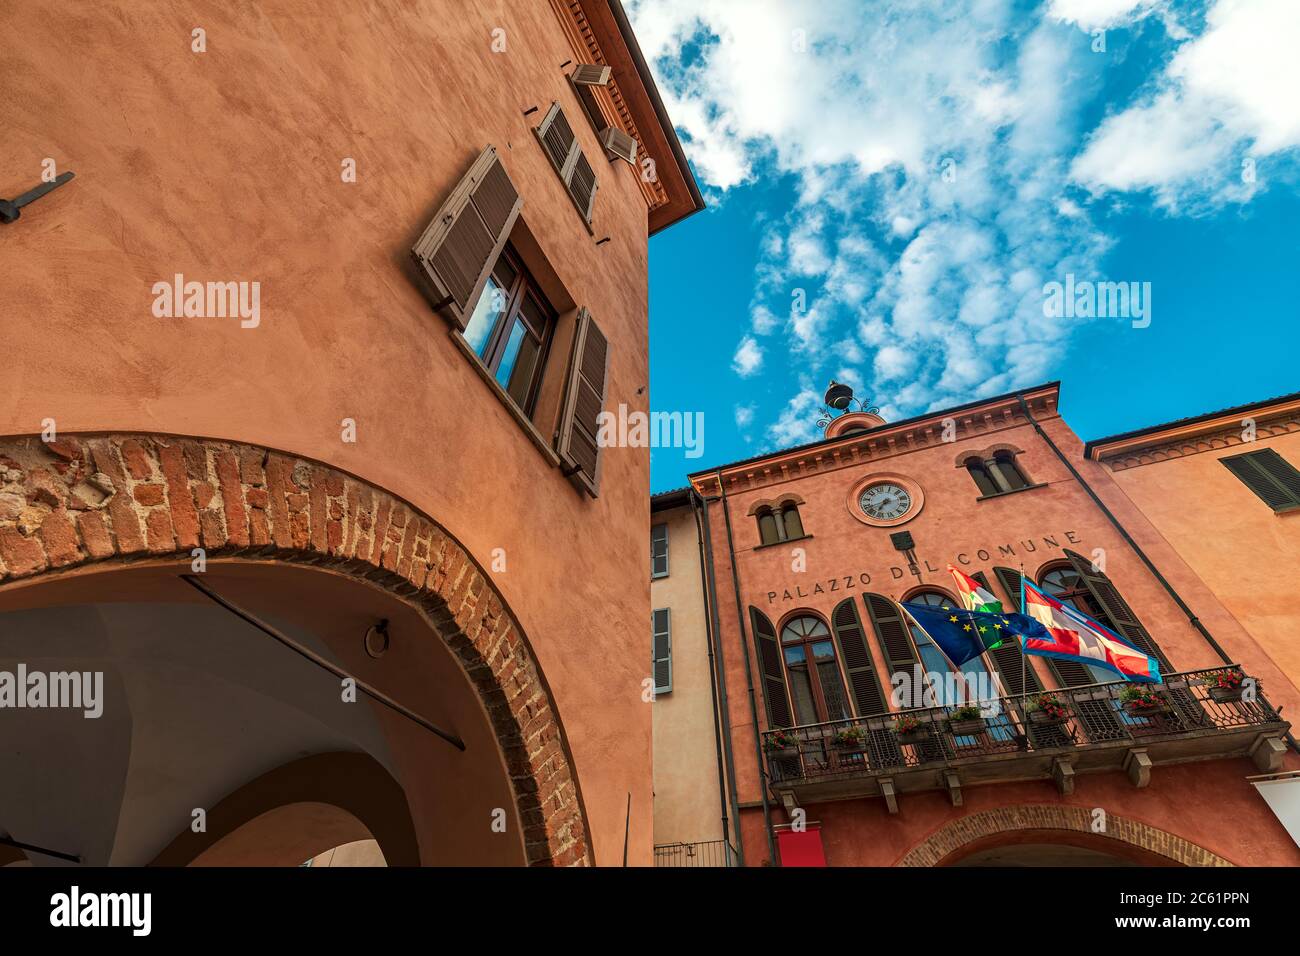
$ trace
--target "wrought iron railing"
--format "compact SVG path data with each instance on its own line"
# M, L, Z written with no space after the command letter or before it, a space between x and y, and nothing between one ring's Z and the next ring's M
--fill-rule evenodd
M1217 688L1218 678L1241 670L1232 666L1166 675L1164 685L1155 685L1164 705L1154 709L1139 709L1123 700L1123 693L1131 685L1121 682L1089 685L1045 692L1059 707L1035 708L1040 694L1000 697L983 702L984 717L972 722L954 722L951 715L960 705L927 707L764 732L764 745L770 781L813 780L851 774L884 774L923 765L948 763L962 758L1058 750L1126 740L1151 740L1199 731L1226 731L1282 721L1251 678L1235 691Z
M736 852L725 840L691 843L677 843L658 845L654 846L655 867L732 867L738 865Z

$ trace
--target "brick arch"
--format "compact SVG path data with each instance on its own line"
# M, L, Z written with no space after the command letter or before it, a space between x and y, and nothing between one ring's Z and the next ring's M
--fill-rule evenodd
M585 865L591 863L586 815L558 711L526 637L493 584L469 553L432 519L387 492L329 466L260 447L234 442L135 434L67 436L49 444L36 437L0 438L0 589L15 581L91 565L173 557L190 561L192 549L202 547L210 558L255 558L307 563L365 577L420 610L461 664L484 705L502 750L523 827L526 855L531 865Z
M1233 866L1231 862L1200 846L1171 833L1130 818L1108 812L1105 833L1093 833L1092 814L1088 808L1056 804L996 808L968 815L947 823L905 854L895 865L913 867L940 865L969 845L982 846L991 836L1021 834L1031 831L1064 831L1069 834L1085 834L1096 841L1114 840L1122 854L1131 848L1179 864L1191 866Z

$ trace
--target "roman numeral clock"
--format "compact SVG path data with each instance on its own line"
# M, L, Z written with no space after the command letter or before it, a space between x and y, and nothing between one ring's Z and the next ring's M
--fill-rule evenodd
M860 521L876 527L890 527L905 523L915 517L921 509L924 498L920 487L913 481L900 475L889 475L875 474L858 481L852 488L847 503L849 512Z

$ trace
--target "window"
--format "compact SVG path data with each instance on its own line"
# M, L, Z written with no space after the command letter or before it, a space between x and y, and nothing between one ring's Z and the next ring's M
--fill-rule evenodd
M1219 459L1223 464L1258 497L1276 513L1282 513L1300 508L1300 472L1272 448Z
M935 693L937 703L946 706L965 702L954 696L954 682L944 681L940 679L952 670L947 658L923 629L909 620L910 630L919 655ZM981 656L964 663L960 670L967 680L975 681L974 687L993 687ZM907 598L908 602L924 604L929 606L961 608L961 604L943 592L935 591L925 591Z
M999 450L989 457L972 456L965 461L964 465L979 489L981 496L986 496L1015 491L1030 487L1030 483L1020 469L1015 459L1015 453L1007 450Z
M672 692L671 635L670 609L657 609L652 612L652 668L654 676L656 695Z
M797 505L793 502L784 502L775 508L769 507L760 508L756 513L761 543L765 545L806 537Z
M844 685L836 658L835 645L826 624L820 618L810 615L801 615L792 619L781 629L781 646L797 724L803 725L847 718L851 716Z
M652 578L661 578L668 576L668 529L666 524L652 525L651 535Z
M594 498L598 495L600 463L598 425L605 398L609 343L587 308L577 308L571 348L565 379L546 385L548 396L559 392L559 419L534 423L533 414L538 398L557 315L509 241L518 223L523 203L494 147L487 146L452 190L411 250L422 285L434 309L453 327L458 348L477 357L473 365L520 424L532 442L581 490Z
M525 414L531 413L555 322L555 313L523 265L513 247L507 244L491 271L462 335L495 379Z
M594 170L581 149L570 123L558 104L554 103L534 132L590 232L595 196L598 186Z
M1040 576L1040 587L1063 603L1090 616L1109 629L1122 636L1130 644L1157 659L1163 672L1170 670L1167 660L1105 575L1090 568L1079 555L1067 551L1068 565L1052 567ZM1149 719L1128 714L1116 698L1102 701L1075 701L1075 708L1088 724L1104 727L1118 723L1131 726L1144 726L1150 723ZM1096 683L1115 683L1124 680L1111 670L1073 661L1048 659L1063 687L1070 687ZM1108 608L1108 603L1122 619L1118 621Z

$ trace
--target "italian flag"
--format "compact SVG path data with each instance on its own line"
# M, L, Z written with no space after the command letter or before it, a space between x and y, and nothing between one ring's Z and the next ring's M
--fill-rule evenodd
M951 565L947 567L955 579L957 591L966 610L980 612L1000 614L1004 613L1003 605L1001 601L976 581Z

